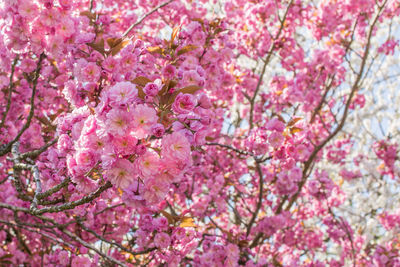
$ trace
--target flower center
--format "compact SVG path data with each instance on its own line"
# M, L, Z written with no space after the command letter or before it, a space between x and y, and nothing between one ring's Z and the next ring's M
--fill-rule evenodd
M115 122L117 125L122 127L124 125L124 121L121 119L117 119Z

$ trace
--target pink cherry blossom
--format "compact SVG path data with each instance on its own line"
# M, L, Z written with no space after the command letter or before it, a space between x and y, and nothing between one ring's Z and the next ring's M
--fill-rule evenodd
M157 233L154 239L154 243L156 247L163 248L167 248L169 246L170 242L170 238L168 234L164 233Z
M133 111L133 114L135 114L132 119L132 123L134 127L134 131L135 135L139 138L142 138L146 136L152 132L150 131L152 126L157 123L158 118L154 109L142 104L140 104L135 107Z
M167 183L161 180L158 180L154 178L147 180L145 186L145 190L143 194L143 197L146 201L146 203L152 205L152 204L156 204L163 200L168 192L169 191L169 187Z
M106 126L107 124L107 131L111 133L112 134L120 135L124 135L130 127L130 124L132 120L130 114L122 110L116 109L114 109L107 113Z
M95 63L91 62L84 66L82 70L82 74L85 80L89 82L95 82L99 79L100 75L100 69Z
M209 1L176 1L4 0L0 7L0 266L245 266L249 267L270 266L400 266L400 214L398 210L400 171L398 107L399 93L398 67L400 7L397 0L307 1Z
M156 153L148 151L142 155L135 161L135 165L138 171L142 176L146 178L150 178L154 176L154 175L158 173L158 168L160 160L159 156Z
M177 132L165 136L162 141L162 154L165 158L169 158L170 157L174 159L176 159L180 161L186 161L188 157L190 154L190 145L186 138L181 134Z
M161 89L160 86L159 82L157 83L147 83L145 87L143 89L144 93L149 96L156 96L160 89ZM159 79L158 81L160 81Z
M125 159L117 159L110 169L106 171L105 176L116 186L123 189L128 187L134 180L136 178L135 175L134 167L132 163Z
M175 113L184 114L188 113L194 109L194 108L197 104L196 98L193 95L189 94L185 94L179 93L175 100L172 107Z
M108 90L108 97L109 99L111 104L116 106L121 105L125 105L130 104L134 101L137 96L138 92L135 85L129 82L120 82L118 83L117 83Z

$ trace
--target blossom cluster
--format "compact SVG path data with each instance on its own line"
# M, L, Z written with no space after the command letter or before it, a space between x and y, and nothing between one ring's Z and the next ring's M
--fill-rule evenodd
M380 111L388 107L394 117L398 114L397 106L387 107L373 97L381 84L390 86L398 62L400 5L397 0L293 1L208 1L172 0L168 1L82 0L3 0L0 6L0 266L248 266L400 266L399 243L400 215L391 202L398 195L399 167L398 128L390 126L395 117L382 118ZM379 69L383 63L392 67L387 75ZM378 127L364 127L364 121L378 122ZM392 96L384 95L384 101L392 101L397 95Z

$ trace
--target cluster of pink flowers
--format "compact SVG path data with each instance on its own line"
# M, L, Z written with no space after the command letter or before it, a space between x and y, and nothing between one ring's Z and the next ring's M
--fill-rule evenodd
M370 161L383 180L390 176L392 183L399 182L398 145L394 139L376 140L372 148L375 155L353 155L352 150L361 143L346 128L348 117L358 110L367 108L367 92L363 88L376 54L395 55L399 46L396 38L389 36L383 44L375 45L379 25L392 24L400 15L400 6L396 0L323 1L317 5L311 1L206 1L46 0L5 0L0 5L0 189L0 266L231 266L399 266L399 237L394 235L375 243L340 208L353 200L341 186L375 175L362 168L361 161ZM377 209L369 212L369 216L378 218L382 232L398 233L400 214Z
M399 46L400 41L398 40L390 39L385 42L378 48L378 52L383 53L386 55L393 55L397 46Z
M397 153L398 148L397 150L398 145L396 144L391 144L384 140L382 140L373 144L373 149L377 157L383 161L382 165L378 166L378 171L383 174L388 174L392 178L394 178L399 171L397 167L396 168L395 163L398 158Z

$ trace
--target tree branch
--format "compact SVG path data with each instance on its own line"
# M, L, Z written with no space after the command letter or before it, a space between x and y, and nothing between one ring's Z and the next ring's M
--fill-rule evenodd
M0 125L0 130L4 126L9 110L11 106L12 94L12 90L14 86L13 82L13 78L15 70L15 67L18 61L19 57L18 55L17 55L14 60L11 68L11 72L9 82L9 84L8 89L9 87L8 95L7 104L5 112L3 114L2 119Z
M256 209L253 213L253 215L247 227L246 236L250 235L251 229L255 221L262 206L263 194L263 184L264 186L263 175L262 170L260 165L256 160L256 169L258 173L259 177L259 189L258 200L257 204Z
M34 76L33 83L32 93L30 101L30 111L27 118L26 122L13 140L7 144L1 146L0 149L0 156L2 156L10 152L12 145L19 140L19 139L22 135L29 127L34 114L35 104L34 106L35 100L36 91L39 75L40 77L40 72L43 59L45 58L45 54L43 53L42 52L37 63L37 65Z
M264 59L264 64L259 78L257 84L255 91L250 101L250 111L249 124L250 130L254 127L253 122L255 101L256 99L261 86L262 82L266 69L266 68L270 61L272 54L272 53L275 48L275 42L273 42L268 52L267 51L267 56L265 60ZM283 30L287 15L292 4L293 4L293 0L291 0L288 5L283 18L279 21L281 22L280 27L273 41L279 38Z
M53 213L71 209L75 208L77 206L91 202L91 201L100 196L101 193L112 187L112 185L108 180L105 184L100 187L95 191L88 195L78 200L61 205L58 206L48 207L40 209L32 209L32 214L36 215L40 215L44 213Z
M302 179L299 184L299 188L290 200L288 204L284 210L289 210L292 206L301 192L302 188L307 180L308 175L306 175L309 168L310 168L311 164L321 149L331 140L339 133L344 126L352 99L355 93L359 87L359 83L362 77L368 56L371 43L371 40L374 28L379 18L385 4L386 4L387 0L381 6L379 10L371 25L370 29L368 33L367 42L362 60L358 74L356 79L353 85L349 96L347 100L342 118L339 125L337 127L322 143L315 148L309 158L305 163L303 171L303 175ZM281 204L283 205L283 201Z
M88 228L84 225L82 221L78 220L78 222L77 222L85 231L89 232L95 236L95 237L104 242L117 247L122 250L134 256L139 255L146 254L152 251L156 250L156 247L146 249L142 251L136 252L132 251L121 245L115 242L107 240L102 236L98 234L94 231Z
M87 248L92 250L96 252L98 254L115 264L120 265L118 266L129 267L115 258L109 256L98 249L94 246L88 243L79 237L71 233L69 230L65 229L61 229L59 230L68 236L75 241L81 244Z
M140 24L149 16L155 12L159 9L169 4L175 0L170 0L157 6L149 12L142 16L138 21L133 24L123 33L122 38L125 38L132 30L134 28Z

